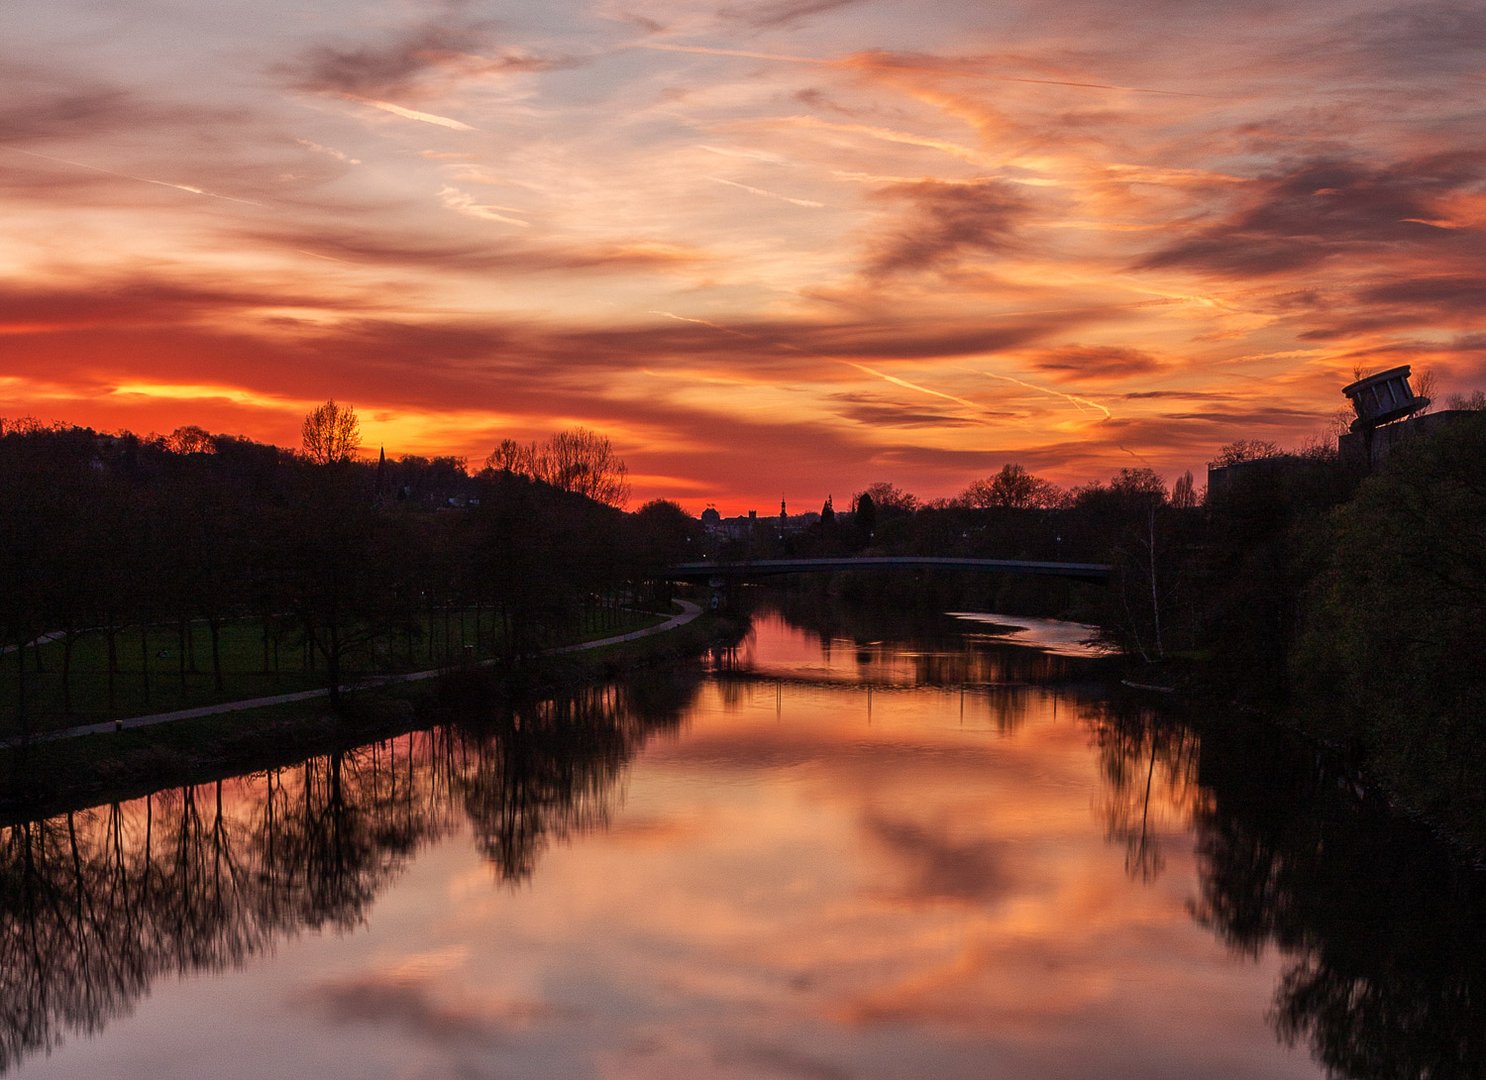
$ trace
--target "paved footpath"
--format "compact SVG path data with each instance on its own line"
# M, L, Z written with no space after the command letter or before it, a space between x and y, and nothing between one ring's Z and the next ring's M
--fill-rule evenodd
M32 739L33 744L87 735L137 728L175 721L328 697L328 688L317 689L216 704L162 713L83 725L37 734ZM690 622L702 613L700 606L690 601L677 599L681 612L660 624L605 638L547 650L548 655L563 654L609 646L663 633ZM419 681L446 674L449 669L443 668L404 674L377 677L342 687L342 693L399 683ZM19 738L0 740L0 749L7 749L19 744ZM491 665L495 661L483 661L481 666Z

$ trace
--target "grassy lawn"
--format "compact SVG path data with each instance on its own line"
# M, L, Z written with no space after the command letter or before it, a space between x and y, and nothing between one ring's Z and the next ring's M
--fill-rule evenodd
M0 655L0 738L19 733L19 663L24 662L27 711L33 733L86 723L150 714L318 688L326 684L323 660L309 651L295 632L265 635L262 623L254 620L222 624L218 644L222 674L220 690L213 671L211 631L204 622L191 623L183 640L177 626L132 627L116 633L112 678L106 636L102 631L87 631L74 638L65 690L63 677L65 646L60 640ZM344 682L368 675L424 670L499 655L501 640L493 613L469 609L425 618L412 635L402 635L351 662L343 673ZM589 607L567 641L589 641L656 624L667 616L612 608Z
M52 813L104 799L127 798L157 789L274 765L342 745L352 745L377 733L408 731L425 705L439 698L440 689L427 682L392 684L373 693L352 695L342 711L333 711L322 701L299 702L240 710L164 724L34 744L28 750L0 749L0 815ZM556 656L548 675L568 683L606 677L621 669L701 652L716 633L713 619L704 617L672 633ZM622 625L616 627L612 610L584 620L583 639L594 640L665 621L666 615L621 612ZM238 627L240 639L252 638L253 626Z

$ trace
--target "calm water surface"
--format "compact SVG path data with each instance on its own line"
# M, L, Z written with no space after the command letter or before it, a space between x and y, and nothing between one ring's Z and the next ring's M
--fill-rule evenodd
M999 644L1002 620L956 622L910 640L795 628L769 615L739 648L692 672L668 673L260 774L9 828L4 833L0 1065L14 1077L674 1078L1236 1077L1480 1075L1484 1041L1480 881L1366 806L1355 788L1273 734L1183 724L1079 685L1076 633L1025 624L1017 640L1045 639L1055 652Z

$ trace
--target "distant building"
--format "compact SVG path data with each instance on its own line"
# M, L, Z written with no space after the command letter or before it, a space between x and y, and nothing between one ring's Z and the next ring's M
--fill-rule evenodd
M1360 379L1343 388L1343 394L1351 400L1357 417L1338 441L1338 451L1344 461L1358 465L1370 471L1385 461L1395 447L1410 439L1431 434L1452 423L1463 413L1454 409L1432 414L1425 412L1430 403L1428 398L1416 396L1409 384L1410 366L1404 365Z
M1373 429L1416 413L1429 405L1429 399L1415 396L1409 384L1410 366L1404 365L1357 380L1342 389L1342 393L1352 402L1357 418L1351 423L1351 432L1358 432Z
M1338 439L1338 449L1342 460L1371 470L1381 465L1396 447L1409 440L1434 434L1463 417L1473 414L1467 410L1445 410L1413 416L1371 429L1345 433Z
M801 532L820 520L820 515L813 512L801 514L788 514L786 502L781 500L780 515L776 517L760 517L755 509L745 514L724 519L715 507L709 506L702 513L700 521L707 535L721 540L746 541L763 536L783 537Z
M1410 366L1404 365L1355 381L1341 390L1351 401L1356 415L1347 432L1338 438L1338 454L1342 461L1363 471L1371 471L1387 459L1394 448L1411 439L1431 435L1470 412L1466 410L1448 410L1432 413L1425 412L1430 403L1428 398L1416 396L1409 385ZM1304 455L1274 453L1244 461L1208 466L1208 494L1217 494L1239 477L1262 476L1297 467L1308 458Z
M1207 483L1209 497L1219 494L1240 477L1267 476L1295 467L1305 459L1299 455L1287 453L1278 453L1223 465L1208 464Z

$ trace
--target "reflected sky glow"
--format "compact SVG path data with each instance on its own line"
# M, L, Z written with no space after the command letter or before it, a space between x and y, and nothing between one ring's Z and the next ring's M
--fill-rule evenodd
M1486 20L1476 3L1344 0L1313 8L1269 2L962 2L627 0L262 0L249 10L180 0L17 0L7 6L0 62L8 94L0 110L0 414L162 432L187 423L294 446L306 404L334 396L364 413L370 450L485 456L500 437L535 438L576 423L605 430L631 467L639 500L660 495L736 513L786 497L805 508L884 479L927 498L951 495L1012 460L1068 486L1145 464L1172 478L1240 436L1294 445L1327 429L1355 368L1428 367L1441 394L1481 386L1486 175L1480 88Z
M676 732L655 734L619 779L541 848L531 877L509 882L472 846L464 794L418 826L415 857L386 859L374 899L341 930L299 931L220 976L165 977L94 1040L73 1033L52 1057L33 1056L13 1075L146 1077L304 1075L332 1077L1056 1077L1317 1076L1309 1060L1278 1045L1264 1017L1279 964L1233 956L1189 914L1198 890L1191 829L1194 757L1132 758L1137 788L1111 786L1082 707L1065 693L1031 687L965 695L935 685L881 693L790 678L818 646L771 620L752 642L763 676L707 679ZM381 753L374 782L364 762L346 793L380 784L382 811L352 816L383 829L402 819L398 769L427 770L430 751L415 739ZM263 817L263 778L236 782L223 799L233 831ZM1134 820L1161 855L1156 873L1132 874L1125 834ZM278 814L317 797L290 782ZM157 858L173 811L155 808ZM478 788L466 764L454 792ZM311 792L333 790L318 771Z
M1021 616L1005 616L983 613L956 613L949 613L967 622L986 624L988 636L1015 644L1038 648L1053 654L1073 656L1100 656L1105 651L1090 642L1100 633L1097 626L1060 620Z

